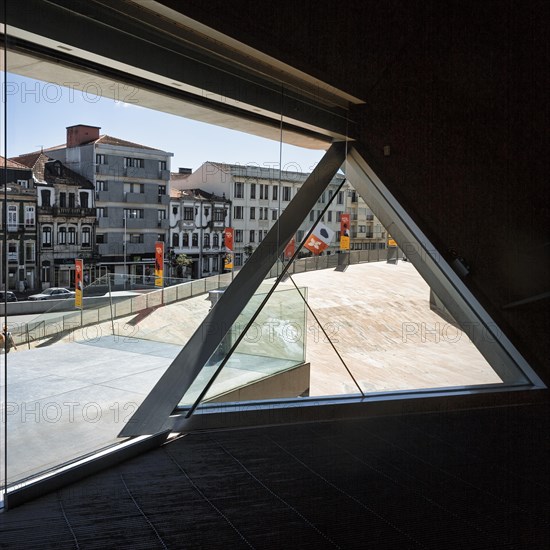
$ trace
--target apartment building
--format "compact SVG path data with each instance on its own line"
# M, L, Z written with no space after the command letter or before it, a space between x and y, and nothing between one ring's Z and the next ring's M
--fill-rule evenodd
M73 170L94 183L97 224L95 240L99 257L97 264L97 275L112 273L144 276L146 271L154 266L155 241L166 241L169 233L168 218L170 175L170 159L174 154L107 135L100 135L100 127L79 124L68 127L66 144L46 150L48 156L60 160Z
M224 197L198 189L191 189L185 190L171 189L169 226L170 230L170 239L168 251L176 255L185 253L192 261L191 274L194 279L217 274L223 272L225 251L223 240L223 232L225 227L231 225L231 202ZM172 181L182 181L177 177Z
M227 198L231 203L231 224L234 230L235 267L240 267L264 237L306 179L308 174L300 172L286 171L250 165L225 164L213 162L205 162L202 166L186 177L173 182L174 188L185 190L200 188L219 196ZM339 248L340 215L347 210L347 191L350 187L345 181L343 175L336 175L296 234L296 238L299 243L333 196L338 194L321 220L329 227L337 233L326 254L335 253Z
M348 190L348 205L350 213L351 236L350 246L352 250L385 249L387 242L387 232L368 205L359 195L355 190Z
M79 257L84 260L86 280L95 274L95 266L98 258L96 253L95 242L96 211L94 207L94 187L92 182L67 167L60 160L53 160L41 151L20 156L13 159L29 167L32 171L33 181L32 186L36 195L37 209L37 288L43 289L52 286L72 286L74 279L74 260Z
M5 242L7 250L3 250L4 242L0 243L0 288L13 291L22 291L25 287L34 288L36 281L36 250L37 234L36 211L36 193L33 187L32 171L26 166L13 160L0 157L0 165L5 168L1 170L0 191L0 215L2 219L2 227L7 230ZM8 204L3 204L6 197Z

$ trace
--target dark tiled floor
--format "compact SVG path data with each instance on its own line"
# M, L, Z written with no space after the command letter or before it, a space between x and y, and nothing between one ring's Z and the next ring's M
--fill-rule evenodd
M536 405L492 409L193 434L52 494L0 515L0 548L62 548L303 549L337 548L350 549L537 549L550 549L550 405Z

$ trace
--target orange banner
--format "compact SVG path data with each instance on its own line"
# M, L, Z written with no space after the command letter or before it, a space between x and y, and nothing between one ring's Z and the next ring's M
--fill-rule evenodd
M333 230L321 223L319 223L308 238L304 246L314 254L317 255L319 254L328 248L335 234Z
M289 242L285 248L284 253L284 259L288 260L292 258L292 257L295 253L296 247L295 237L292 237L292 238Z
M340 250L350 250L350 213L342 213L340 223Z
M164 258L164 242L155 242L155 286L159 287L163 287L163 280Z
M75 307L79 308L83 308L83 270L84 268L82 259L75 259Z
M225 254L224 259L224 269L228 270L232 270L233 268L233 254L230 252Z
M234 231L232 227L226 227L224 231L224 243L226 250L231 251L233 251L233 241L234 243L233 235Z

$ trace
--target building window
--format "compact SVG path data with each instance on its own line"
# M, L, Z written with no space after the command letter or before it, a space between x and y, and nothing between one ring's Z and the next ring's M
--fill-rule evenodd
M58 244L66 244L66 237L67 231L66 227L60 227L58 230Z
M234 264L237 268L238 267L243 265L243 258L242 253L236 253L235 256L235 260Z
M35 215L35 206L25 206L25 220L24 222L26 227L34 227L35 225L36 220Z
M160 242L165 242L165 234L157 234L157 241Z
M249 237L249 242L255 242L255 230L250 230Z
M192 236L192 247L198 247L198 233L193 233Z
M161 209L157 210L157 220L160 221L165 220L166 218L166 210L164 209Z
M179 247L179 234L177 233L173 233L172 236L172 247L177 248Z
M277 219L277 210L273 209L271 213L272 213L272 218L271 216L272 221L276 221Z
M184 221L193 221L194 219L194 212L192 207L184 207L183 212L183 217Z
M143 183L124 183L124 193L129 193L142 194L145 192Z
M142 209L133 209L125 208L124 211L124 217L127 219L143 219L144 215L144 210Z
M69 200L68 202L68 206L71 208L75 208L76 204L75 193L69 193L68 196Z
M296 241L300 244L303 239L304 235L304 231L302 230L298 230L296 234Z
M105 235L103 234L98 233L97 235L96 233L96 244L103 244L106 242Z
M103 180L97 180L95 184L96 190L96 192L105 191L109 190L108 189L108 182Z
M65 192L61 192L59 195L59 206L62 207L67 207L66 194Z
M291 200L291 187L289 186L283 186L283 195L282 200L287 202Z
M143 234L135 233L130 233L128 237L128 242L132 244L143 244L144 242L144 238Z
M106 207L98 207L96 210L97 214L97 218L103 218L107 217L108 213L108 208Z
M159 171L163 171L167 170L167 162L164 160L160 161L158 161L158 167Z
M250 219L253 220L255 219L255 207L250 207ZM261 213L261 208L260 211Z
M328 213L328 222L332 222L332 220L333 212L329 210Z
M162 201L162 197L166 195L167 188L166 185L159 185L158 188L158 202L160 202Z
M213 247L219 247L219 235L218 233L214 233L213 236Z
M17 231L18 229L18 209L17 205L8 205L8 231Z
M257 184L254 183L250 184L250 199L256 199L256 185Z
M337 204L343 204L344 198L344 192L339 190L337 200Z
M264 199L268 199L268 186L264 184L260 184L259 187L260 194L259 198L262 200Z
M225 219L225 210L223 209L214 209L214 214L213 212L214 220L212 221L223 222Z
M234 187L234 197L237 198L243 198L243 183L241 182L235 182Z
M52 245L52 228L47 226L42 228L42 247L45 248L50 248Z
M210 247L210 235L209 233L205 233L203 239L203 246L206 247Z
M235 242L240 243L244 242L243 241L243 231L241 230L235 230Z
M212 271L217 272L219 268L218 256L213 256L212 259Z
M52 206L51 205L51 194L50 190L41 190L40 192L41 202L41 206L46 207Z
M35 243L33 242L25 242L25 262L30 263L34 263L35 261Z
M243 207L241 206L234 206L234 219L243 219Z
M132 167L137 168L144 168L144 159L139 158L135 158L127 157L124 160L124 168Z
M82 247L87 248L91 247L91 228L87 227L83 227L85 228L82 228L82 237L81 235L82 243Z
M41 278L42 282L46 283L50 282L50 262L48 261L44 261L42 262L41 271Z
M182 235L182 247L183 247L187 248L189 245L189 236L187 232L184 232Z
M278 187L276 186L275 185L272 189L272 198L273 200L277 200L278 198Z
M9 242L8 245L8 262L11 263L19 263L18 250L18 243L16 242Z
M76 239L76 231L75 227L69 227L68 230L68 244L73 244L71 245L77 244Z
M80 204L81 208L88 208L89 206L89 194L86 192L81 192L80 195Z
M309 217L309 221L312 222L315 220L315 212L313 209L311 212L310 210Z
M106 158L105 154L96 154L96 164L101 165L107 164L106 163Z

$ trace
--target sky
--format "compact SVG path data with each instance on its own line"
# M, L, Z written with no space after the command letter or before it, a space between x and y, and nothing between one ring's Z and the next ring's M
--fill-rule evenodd
M7 127L8 143L7 156L11 157L65 143L67 126L82 124L101 127L101 133L174 153L171 171L177 171L178 167L197 169L204 161L211 161L238 164L258 164L262 166L272 166L279 163L280 149L278 142L144 108L134 104L101 97L91 88L86 93L8 73L6 93L7 101ZM296 171L298 166L305 172L310 172L323 155L324 151L304 149L283 144L281 167ZM2 133L0 155L5 152Z

